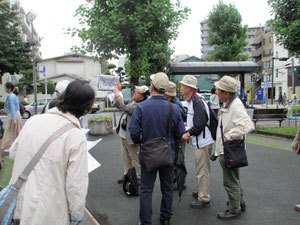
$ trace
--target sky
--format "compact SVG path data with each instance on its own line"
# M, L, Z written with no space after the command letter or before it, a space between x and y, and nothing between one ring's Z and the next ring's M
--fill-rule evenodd
M40 51L42 52L42 58L44 59L63 55L70 52L70 48L74 45L80 45L81 42L79 38L75 38L65 34L66 28L71 27L79 27L78 20L74 15L76 9L86 1L84 0L19 0L26 12L33 10L37 15L37 16L33 23L36 30L42 39ZM190 8L191 12L188 19L179 27L179 34L177 39L173 41L171 47L173 47L175 51L174 55L183 54L193 55L199 57L201 56L200 47L200 21L203 21L207 17L209 13L218 2L218 0L181 0L181 4ZM242 24L250 27L264 25L271 18L270 9L266 0L222 0L226 4L231 3L235 5L242 17Z

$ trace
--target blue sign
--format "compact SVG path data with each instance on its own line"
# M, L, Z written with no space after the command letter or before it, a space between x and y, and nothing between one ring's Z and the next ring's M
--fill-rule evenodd
M263 100L264 98L264 89L260 88L261 89L257 89L257 100Z
M47 72L46 71L46 67L44 65L43 67L43 73Z

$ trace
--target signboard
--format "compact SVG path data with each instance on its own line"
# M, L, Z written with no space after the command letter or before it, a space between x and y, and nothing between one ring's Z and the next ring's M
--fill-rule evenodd
M271 88L272 86L272 82L261 82L261 88Z
M104 91L113 91L116 87L117 83L119 83L119 77L110 75L101 75L103 74L99 75L99 78L98 89Z
M261 89L257 89L257 100L263 100L264 98L264 89L260 88Z

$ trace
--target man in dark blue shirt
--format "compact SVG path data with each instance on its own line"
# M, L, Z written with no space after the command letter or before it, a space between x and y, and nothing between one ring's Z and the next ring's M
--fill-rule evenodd
M129 129L133 142L137 144L142 144L149 140L160 137L169 138L168 124L169 120L169 104L164 94L169 84L169 80L166 74L160 72L156 74L151 75L152 84L151 85L151 91L152 97L149 99L139 104L134 111L132 117ZM139 154L141 169L140 205L140 219L142 225L152 225L152 194L157 172L158 170L160 179L162 196L160 214L160 224L165 225L170 224L170 220L172 213L173 189L173 166L149 172L146 169L142 154ZM170 140L173 159L175 154L175 141L181 138L185 131L184 125L179 108L173 104L172 122L171 127L171 135Z

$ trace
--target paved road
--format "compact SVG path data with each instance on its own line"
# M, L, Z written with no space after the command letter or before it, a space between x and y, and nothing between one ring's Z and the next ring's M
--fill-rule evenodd
M294 210L294 203L300 203L300 191L299 193L300 179L299 175L300 167L300 158L290 151L282 150L290 148L290 141L282 140L278 140L262 137L256 137L250 134L248 138L265 145L247 144L247 151L250 165L246 168L241 169L242 184L244 189L247 206L247 212L242 214L240 219L228 222L217 220L216 213L224 209L227 199L222 183L222 176L220 166L218 161L212 163L211 174L211 192L212 200L211 207L206 209L193 209L188 206L192 199L191 192L196 189L196 183L194 167L193 151L189 146L186 151L186 163L188 172L187 183L187 190L184 191L180 203L176 192L174 192L173 214L172 221L172 225L204 225L223 224L246 225L300 225L300 214ZM122 166L120 154L120 141L117 135L104 136L102 141L93 149L90 152L97 160L101 162L102 166L90 174L90 179L89 192L87 198L87 207L98 221L102 225L134 225L138 223L139 203L139 197L126 197L122 192L122 187L116 181L122 174ZM153 225L158 224L160 202L161 196L159 186L159 181L157 180L153 196ZM85 123L91 117L99 116L99 114L89 114L84 119ZM117 121L120 116L118 112L116 115ZM271 144L277 148L265 146ZM91 136L89 139L96 138Z
M211 175L211 207L204 209L193 209L188 206L192 199L191 193L196 187L196 182L194 168L193 151L189 146L186 151L186 163L188 172L187 183L187 190L184 191L180 203L176 191L174 195L172 225L196 225L200 224L204 225L223 224L250 225L300 225L300 214L294 210L294 203L300 203L300 194L299 190L300 182L299 174L300 168L300 158L290 151L283 150L283 147L275 148L253 144L247 144L247 150L249 161L249 167L241 169L241 177L247 205L247 212L243 213L240 219L228 222L219 220L216 217L217 212L224 210L227 199L222 183L222 172L218 161L212 162ZM118 135L111 135L103 137L103 141L90 151L93 156L101 162L102 166L90 174L90 180L89 191L87 199L87 207L100 223L102 225L134 225L138 223L139 205L139 197L126 197L122 192L122 187L116 181L122 174L122 167L120 153L120 144ZM160 202L161 196L159 186L159 182L157 179L153 196L153 225L158 224ZM260 137L260 142L264 143L263 138ZM280 142L290 144L286 141L278 141ZM266 142L272 142L269 138Z

